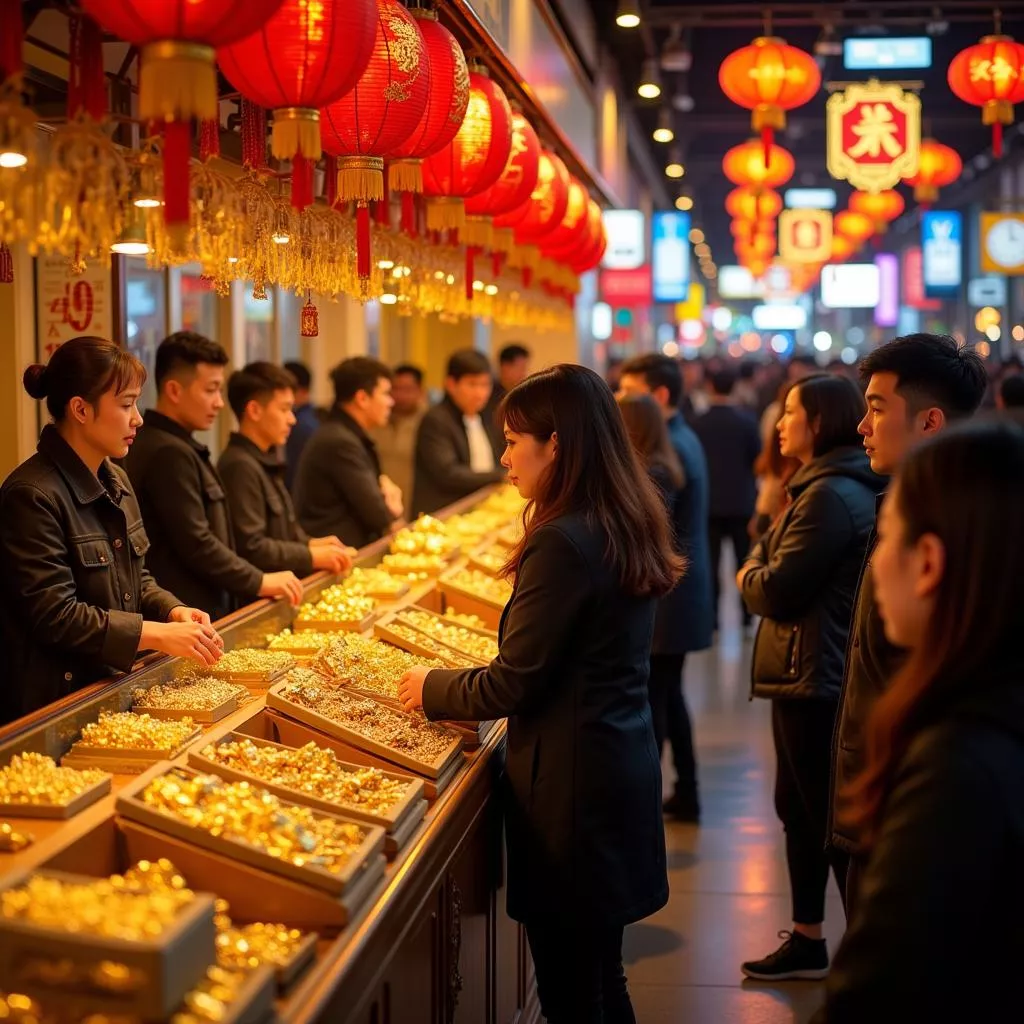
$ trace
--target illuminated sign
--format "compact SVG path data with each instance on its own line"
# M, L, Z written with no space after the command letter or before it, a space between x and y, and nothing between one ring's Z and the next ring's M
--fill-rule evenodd
M651 265L645 265L639 268L624 270L603 270L600 275L600 296L603 301L614 307L641 307L650 305L652 297Z
M873 260L879 272L879 300L874 313L874 323L880 327L895 327L899 318L899 259L894 253L878 253Z
M793 304L766 304L753 307L752 317L755 328L762 331L798 330L806 326L807 320L807 311L801 306Z
M784 194L785 205L790 208L834 209L837 204L837 196L835 190L828 188L789 188Z
M724 265L719 268L717 283L719 296L723 299L732 299L737 300L763 298L765 293L764 283L759 279L755 278L748 268L737 265Z
M690 229L691 219L688 213L672 211L658 211L652 215L652 258L653 298L655 302L682 302L687 298L690 266L690 245L688 237Z
M778 223L779 241L779 254L782 259L796 263L822 263L830 259L832 244L832 212L824 209L786 209L781 212Z
M880 298L880 281L879 268L873 264L829 264L823 267L821 275L821 302L825 307L837 309L870 308L877 306Z
M604 210L602 216L607 238L607 247L601 264L604 268L614 270L635 270L646 262L645 221L643 213L638 210Z
M921 222L924 288L927 296L947 296L956 294L962 285L962 244L963 234L962 217L959 212L927 210L921 214Z
M849 38L844 41L844 65L847 70L871 70L924 69L932 66L932 41L929 36L897 38Z

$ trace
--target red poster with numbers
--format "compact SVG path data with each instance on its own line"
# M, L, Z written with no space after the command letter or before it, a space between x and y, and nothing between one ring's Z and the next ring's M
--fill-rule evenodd
M73 273L69 259L59 256L39 256L36 261L36 295L37 351L40 362L46 362L63 342L80 335L90 335L110 339L112 335L112 285L111 270L108 263L88 261L81 273Z

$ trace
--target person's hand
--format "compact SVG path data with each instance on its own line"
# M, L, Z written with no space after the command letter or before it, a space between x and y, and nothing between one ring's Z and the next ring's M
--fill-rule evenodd
M401 489L386 475L382 474L379 479L382 495L387 509L392 518L397 520L404 515L404 503Z
M309 546L314 570L323 570L336 574L347 572L351 569L355 551L340 544L315 544L311 539Z
M223 640L209 622L208 617L206 624L196 621L144 622L139 649L153 649L172 656L186 658L206 666L214 665L223 654Z
M431 670L424 666L414 666L405 673L400 680L398 689L399 699L405 711L409 712L423 707L423 691L426 678Z
M291 605L298 607L302 600L302 583L292 571L282 571L264 574L258 596L262 598L273 598L282 597L288 600Z
M207 626L211 626L211 619L208 613L200 609L183 606L178 606L171 611L168 617L168 622L192 622Z
M345 546L341 540L336 536L331 535L326 537L312 538L308 542L310 547L319 546Z

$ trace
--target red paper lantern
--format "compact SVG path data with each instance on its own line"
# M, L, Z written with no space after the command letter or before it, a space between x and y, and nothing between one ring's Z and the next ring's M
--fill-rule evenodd
M875 232L875 224L871 217L866 214L851 210L845 210L835 216L833 222L833 233L846 237L858 244L868 240Z
M843 262L854 254L858 250L858 245L850 237L840 234L833 234L831 249L831 262Z
M783 129L786 123L785 112L808 103L820 89L821 77L817 64L811 55L774 37L761 37L726 57L719 69L719 83L728 98L740 106L752 110L752 128L761 133L764 158L767 163L774 131Z
M761 236L775 238L776 232L776 222L772 218L759 221L753 221L742 219L733 219L730 225L730 232L737 240L746 241Z
M878 193L871 193L860 191L853 192L849 201L849 209L872 218L876 234L883 234L889 224L904 212L905 202L900 193L894 190L885 190Z
M593 269L598 266L602 259L607 246L607 239L600 205L594 199L588 198L587 227L589 242L575 256L569 260L569 264L575 273L581 274Z
M1024 100L1024 46L1006 35L991 35L959 52L949 66L947 75L948 83L953 93L966 102L981 107L983 124L992 126L994 156L1001 157L1003 126L1013 122L1013 105Z
M738 256L756 259L767 259L775 254L776 246L776 238L767 236L759 235L747 241L737 240L734 245L734 249Z
M414 8L409 11L418 21L424 38L427 56L428 96L426 109L420 123L409 137L388 155L389 187L409 198L403 200L403 225L408 231L411 227L411 193L423 191L421 160L449 145L462 125L470 99L470 74L464 54L458 42L450 32L438 23L436 12L422 8Z
M558 259L562 258L566 249L570 251L581 242L586 233L587 225L588 201L589 197L585 188L575 177L571 175L566 211L559 225L547 234L541 243L542 254L546 257Z
M765 219L774 220L783 209L783 198L772 189L759 190L742 187L731 190L726 199L726 210L735 219L754 221Z
M548 233L560 225L568 207L570 176L565 164L558 155L550 151L542 150L537 185L526 205L508 216L515 219L511 225L506 225L503 219L495 222L502 226L513 226L516 243L520 245L539 245Z
M757 192L778 187L789 181L795 171L795 162L791 153L778 145L771 145L767 151L758 140L751 140L729 150L723 159L723 171L728 179L735 184L747 187Z
M366 279L370 273L370 247L368 202L384 200L383 158L404 142L415 130L426 109L428 85L425 42L417 22L397 0L377 0L376 32L373 53L366 68L356 84L345 96L321 110L321 136L324 149L338 159L338 200L357 202L357 264L359 277Z
M919 203L929 204L937 200L940 188L950 184L958 178L962 171L962 161L958 154L950 147L929 138L922 141L920 151L919 169L917 174L904 180L914 188L914 196Z
M375 0L320 0L314 5L305 0L287 0L258 32L217 51L217 61L228 80L247 99L274 112L271 147L276 159L293 161L292 203L302 209L312 201L312 162L321 158L319 109L337 100L352 88L365 70L373 52L377 28Z
M495 217L509 213L520 207L528 200L538 181L541 151L539 140L533 128L519 110L512 112L512 140L509 158L499 179L487 189L467 198L465 202L465 211L468 217Z
M173 244L180 247L187 237L189 222L189 183L188 166L191 155L191 120L216 118L218 110L214 49L232 43L260 28L281 6L281 0L137 0L82 0L83 9L105 29L140 49L139 92L139 117L163 125L164 219Z
M453 229L461 231L466 227L464 200L488 189L500 179L508 161L512 144L512 112L504 91L492 81L483 67L475 66L470 71L470 94L466 115L455 137L444 147L428 157L423 164L424 192L427 196L427 226L433 230Z

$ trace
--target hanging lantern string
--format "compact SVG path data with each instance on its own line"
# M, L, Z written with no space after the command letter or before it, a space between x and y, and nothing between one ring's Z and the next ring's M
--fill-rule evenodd
M325 198L329 208L333 208L337 200L337 179L338 175L337 158L333 156L327 155L325 163Z
M22 53L22 43L24 32L21 0L0 0L0 82L16 77L20 77L24 69Z
M241 98L241 129L243 166L255 170L263 170L266 166L266 114L263 108L252 102Z
M219 123L217 119L204 119L200 124L199 153L201 161L205 163L212 158L220 156L220 144Z
M401 201L401 230L412 238L417 238L416 210L415 203L415 194L412 192L404 191L400 193Z
M107 111L107 93L102 50L102 31L96 22L82 14L72 14L69 23L70 44L69 49L69 74L67 104L67 115L69 120L83 114L99 122Z

